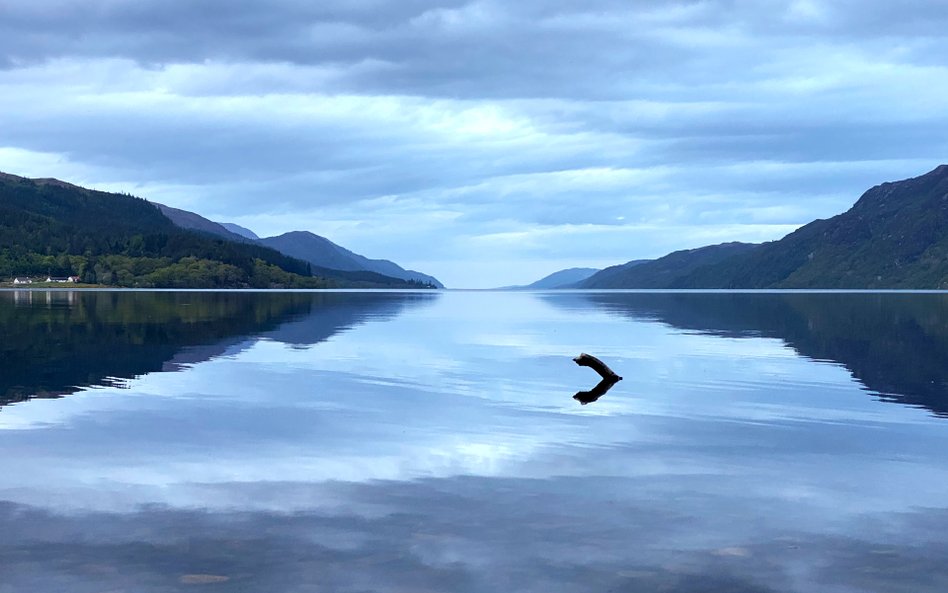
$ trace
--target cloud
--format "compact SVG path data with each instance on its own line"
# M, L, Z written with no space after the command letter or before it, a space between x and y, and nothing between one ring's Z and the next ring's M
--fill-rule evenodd
M946 127L948 9L936 3L769 1L587 2L405 1L211 2L41 0L5 6L0 25L0 148L36 158L5 161L0 168L127 191L216 218L238 221L265 236L304 227L373 257L388 257L410 267L442 261L430 273L453 276L450 286L468 285L465 271L490 267L461 247L499 234L545 226L548 251L510 247L502 258L514 269L546 258L555 270L562 241L597 261L619 262L642 257L652 240L634 240L642 224L676 233L675 247L696 247L689 238L748 225L734 240L759 236L753 225L774 223L772 239L787 227L841 212L872 184L921 174L942 161L948 141L931 131ZM591 225L602 230L597 242L575 234L558 242L554 230L570 225ZM687 224L704 225L694 234L677 230ZM420 253L431 244L439 245L438 257ZM502 284L488 273L476 285ZM626 224L625 239L611 230ZM416 235L404 231L417 220ZM534 279L525 268L519 281Z

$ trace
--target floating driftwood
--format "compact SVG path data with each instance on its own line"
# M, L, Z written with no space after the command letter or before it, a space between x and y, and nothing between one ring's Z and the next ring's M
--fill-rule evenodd
M606 364L596 357L585 353L582 353L573 359L576 365L590 367L598 373L605 379L614 379L614 383L622 379L622 377L618 375L607 366Z
M607 392L614 385L623 378L609 368L606 364L596 357L585 353L583 353L573 359L577 365L589 367L596 371L603 379L591 390L578 392L572 397L584 405L594 402Z

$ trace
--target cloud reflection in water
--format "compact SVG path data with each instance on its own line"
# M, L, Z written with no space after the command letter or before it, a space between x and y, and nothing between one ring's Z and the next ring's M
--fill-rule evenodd
M135 374L126 387L78 388L66 399L17 402L0 413L0 575L0 591L175 591L195 588L232 591L607 591L942 591L947 581L944 492L948 479L944 421L921 410L871 398L844 366L801 356L767 329L745 324L736 336L675 322L649 299L650 315L616 315L619 306L562 295L449 293L415 302L415 296L337 296L310 302L284 318L263 315L261 325L175 348L228 348L173 366L178 372ZM603 354L627 378L594 406L579 407L569 397L590 375L569 359L583 349ZM243 308L218 307L224 320Z

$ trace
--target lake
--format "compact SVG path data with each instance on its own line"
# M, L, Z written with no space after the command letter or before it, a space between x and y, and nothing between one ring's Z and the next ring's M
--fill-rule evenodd
M381 592L948 592L948 295L899 293L269 292L0 291L0 592L300 591ZM599 357L625 379L585 406L572 397L597 385L598 374L571 361L583 351Z

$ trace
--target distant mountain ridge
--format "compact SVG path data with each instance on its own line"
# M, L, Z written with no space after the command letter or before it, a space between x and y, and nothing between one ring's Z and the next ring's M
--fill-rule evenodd
M560 270L552 273L530 284L524 285L513 285L496 288L498 290L554 290L574 288L580 281L584 280L600 270L596 268L582 268L579 267Z
M570 288L578 283L588 278L599 271L597 268L580 268L576 267L557 271L542 278L522 288L540 290Z
M240 234L230 231L221 224L212 221L192 212L172 207L156 202L151 202L168 218L177 226L182 228L204 232L232 241L243 242L251 241Z
M644 289L663 288L675 288L697 270L703 267L723 261L735 255L742 254L755 249L759 245L733 242L674 252L655 260L634 260L623 265L609 267L579 283L578 288L596 289L640 288Z
M212 234L227 240L246 243L254 243L271 248L287 256L302 260L321 270L335 270L345 272L365 272L396 279L432 285L438 288L444 288L443 284L433 276L412 270L407 270L389 260L371 259L344 248L323 237L307 231L293 231L274 237L259 238L253 231L231 223L217 223L195 213L155 203L164 214L180 227Z
M258 235L249 229L233 223L229 223L221 222L223 223L218 223L228 231L254 241L261 239Z
M730 243L676 252L649 263L623 270L606 269L581 283L580 288L665 288L678 289L701 288L724 289L796 288L855 289L948 289L948 165L941 165L930 172L915 178L880 184L866 191L850 210L828 219L812 221L779 240L761 244Z
M287 255L301 259L317 266L338 270L357 271L367 271L404 280L413 280L417 282L429 282L439 288L445 288L437 278L411 270L407 270L395 263L384 259L371 259L335 244L327 238L305 231L292 231L277 236L260 239L260 243Z

